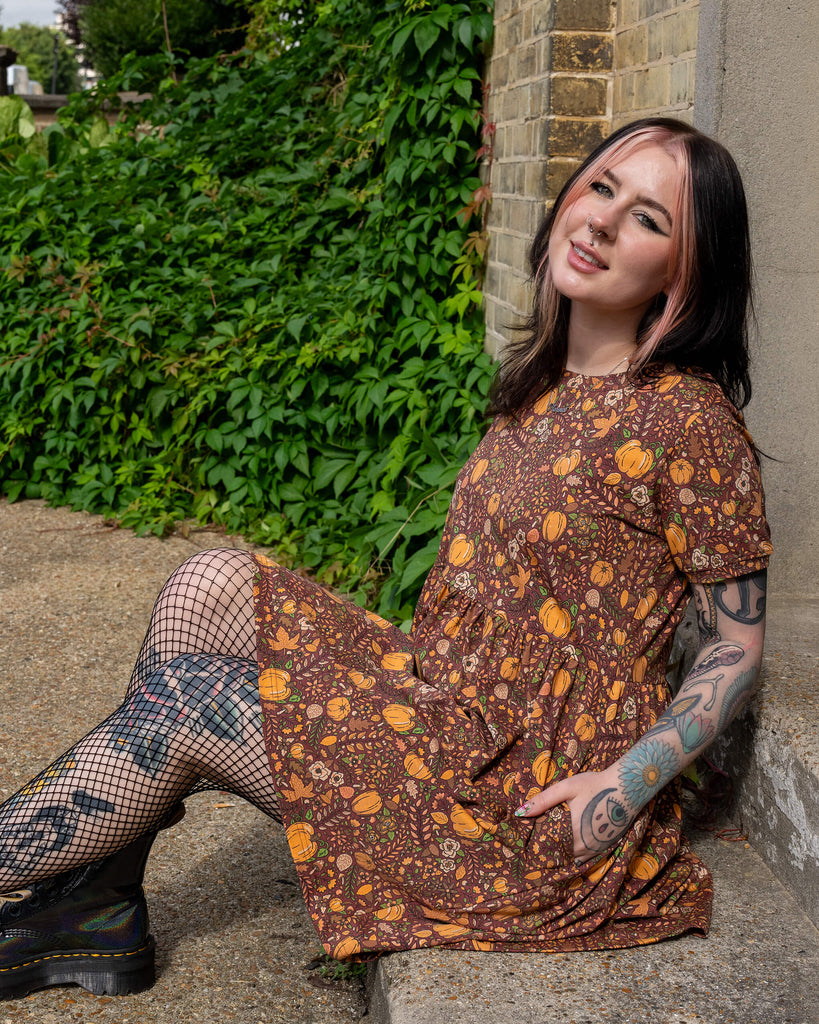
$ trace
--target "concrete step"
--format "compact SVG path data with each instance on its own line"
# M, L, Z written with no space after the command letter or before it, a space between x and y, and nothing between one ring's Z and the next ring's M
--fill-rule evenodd
M714 873L716 893L712 928L708 939L689 937L632 950L577 954L470 953L444 950L415 951L381 958L369 975L369 1024L647 1024L819 1024L819 722L819 608L794 600L771 606L761 689L751 706L710 751L709 757L735 781L731 812L739 834L747 834L748 842L726 842L706 833L688 831L692 844Z
M731 1024L819 1024L819 933L757 853L745 842L726 842L704 833L691 833L692 845L713 871L716 892L712 927L708 938L687 937L629 950L570 954L478 953L432 949L392 955L379 960L370 972L368 1024Z
M761 691L750 708L714 745L713 760L735 780L735 798L730 812L748 833L751 843L815 925L819 926L819 605L793 599L773 605L769 612Z

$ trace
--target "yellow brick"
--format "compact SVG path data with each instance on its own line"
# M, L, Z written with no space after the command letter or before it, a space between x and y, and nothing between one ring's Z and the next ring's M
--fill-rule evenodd
M607 85L605 79L577 76L559 76L552 79L552 113L556 115L573 116L604 116L606 112L607 96Z
M555 28L559 30L592 30L605 31L612 27L613 15L611 0L554 0L554 6Z
M613 43L610 35L601 33L573 33L555 32L553 39L553 55L552 68L554 72L571 71L607 72L611 70L613 54Z
M615 69L638 66L646 62L647 54L646 29L645 25L640 25L635 28L618 33L615 37L614 63Z
M685 53L696 51L697 45L698 17L698 7L691 7L677 12L673 15L663 20L663 44L666 53L678 55Z
M670 86L670 69L668 64L658 66L638 73L635 78L635 109L640 111L647 110L660 110L668 106Z
M583 157L601 141L607 133L608 124L602 119L587 120L560 118L553 118L549 125L548 153L555 156Z

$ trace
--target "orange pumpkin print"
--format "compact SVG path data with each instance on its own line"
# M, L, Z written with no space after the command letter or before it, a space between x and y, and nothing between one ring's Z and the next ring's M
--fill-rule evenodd
M292 857L296 863L303 863L311 859L318 851L318 845L313 841L314 829L309 823L297 822L289 826L286 830L286 834Z
M463 806L456 804L452 809L450 813L450 818L455 832L460 836L467 838L477 838L483 835L483 828L476 822L474 818Z
M423 589L409 634L269 561L258 560L254 584L263 733L286 832L311 916L329 953L345 958L437 945L468 949L589 950L635 945L707 927L711 892L708 874L681 840L678 785L671 782L646 806L616 855L580 867L574 864L572 826L564 806L526 819L514 810L561 779L606 768L664 713L669 698L662 657L686 605L689 579L763 568L769 544L756 463L740 420L715 383L675 371L642 384L619 375L596 378L570 374L518 416L497 420L461 472L438 556Z
M686 549L686 541L685 530L679 524L672 522L665 528L665 535L671 555L676 558L684 553Z
M520 659L515 657L506 657L501 664L500 672L501 678L510 681L514 681L518 676L520 668Z
M426 779L430 778L432 774L430 770L421 758L413 753L409 753L404 759L404 765L407 772L410 776L420 779Z
M387 652L381 659L381 667L389 671L403 671L408 669L412 662L413 658L412 654L404 652Z
M658 594L655 588L649 588L639 601L635 613L635 618L642 621L646 618L658 600Z
M568 520L565 514L556 510L551 510L544 519L543 535L548 541L554 542L562 535L566 528Z
M405 733L410 731L414 727L416 716L415 711L411 708L404 705L395 704L391 704L384 707L383 716L394 730L400 733Z
M670 464L669 469L669 475L674 483L681 486L687 484L692 480L694 473L694 466L686 459L677 459Z
M580 451L575 450L564 454L558 457L553 463L552 467L553 473L557 476L562 477L567 475L575 470L579 464L582 456Z
M654 452L644 449L639 440L631 439L621 446L615 454L615 460L621 472L632 478L641 478L653 467L655 460Z
M336 697L328 701L327 708L328 717L336 721L341 721L349 715L351 710L351 702L345 697Z
M551 696L558 697L565 695L571 687L572 681L572 675L566 670L562 668L557 670L552 681L551 688Z
M403 904L396 904L391 906L379 909L375 915L379 920L390 921L395 921L399 920L404 916L405 908Z
M288 684L291 677L287 671L275 668L267 668L259 674L259 692L263 699L277 702L286 700L292 692Z
M550 752L544 750L534 761L532 770L535 778L539 786L543 787L549 783L554 777L557 771L557 765L552 757Z
M332 953L333 958L337 960L344 960L356 955L361 951L361 945L358 940L352 937L347 937L340 942L333 948Z
M373 815L379 812L383 803L381 796L376 791L370 790L361 794L354 799L352 804L352 808L355 813L363 815Z
M603 560L597 560L592 566L590 576L592 582L597 586L604 587L611 583L614 578L614 568L611 562Z
M633 877L644 881L648 881L655 877L659 871L659 863L656 857L650 854L638 854L630 860L628 867L628 873Z
M475 552L475 544L462 534L459 534L454 537L449 546L449 561L454 565L459 567L465 565L473 559Z
M545 631L556 637L561 638L568 636L571 629L572 622L570 614L558 604L554 598L548 598L541 607L538 614L539 620Z

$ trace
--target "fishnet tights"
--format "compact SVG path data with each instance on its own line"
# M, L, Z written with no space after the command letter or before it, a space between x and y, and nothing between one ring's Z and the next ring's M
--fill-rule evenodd
M257 678L252 578L255 566L247 553L230 549L203 552L187 560L173 573L159 594L123 705L0 807L0 893L103 857L160 824L179 800L199 788L229 789L278 820L278 799L273 789L261 731Z

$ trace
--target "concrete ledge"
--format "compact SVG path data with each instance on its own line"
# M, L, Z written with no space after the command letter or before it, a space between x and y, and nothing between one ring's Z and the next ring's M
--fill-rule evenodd
M732 814L747 832L753 846L790 892L813 923L819 927L819 687L819 608L815 603L792 601L786 606L774 606L770 611L761 692L749 710L712 747L714 761L734 779L735 793Z
M695 848L713 871L716 891L712 931L707 939L688 937L630 950L572 954L476 953L436 949L396 954L381 959L370 971L368 1024L728 1024L818 1024L819 1012L819 934L748 844L724 842L701 833L690 836Z

